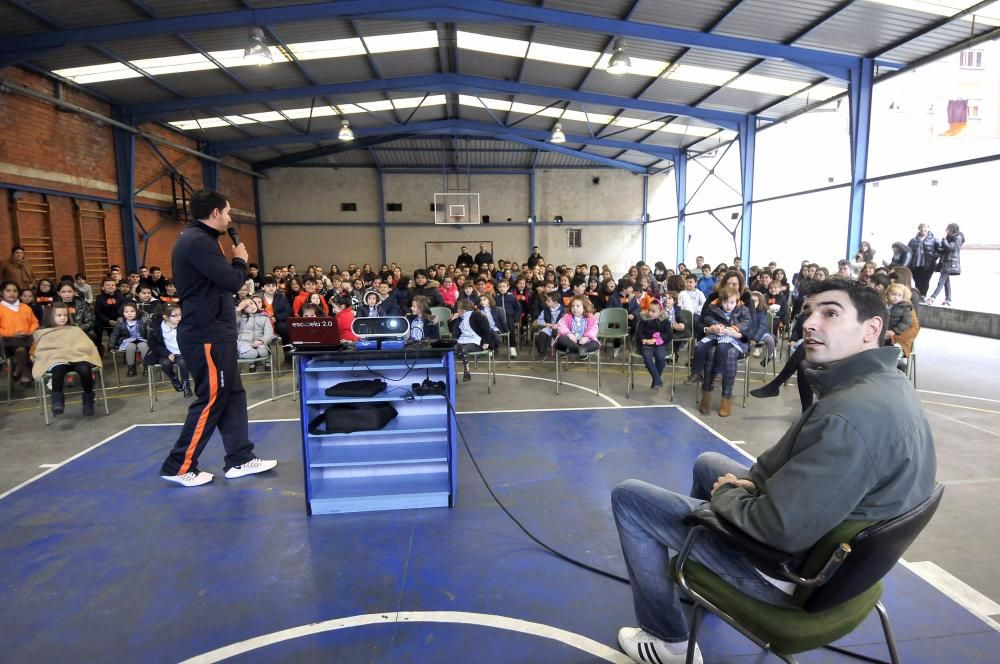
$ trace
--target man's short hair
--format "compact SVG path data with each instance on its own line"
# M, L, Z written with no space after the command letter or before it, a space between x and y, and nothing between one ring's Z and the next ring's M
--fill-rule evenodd
M841 259L839 260L838 261L838 268L846 266L850 266L850 262L846 259Z
M253 268L259 269L259 265L256 263L252 262L248 264L248 269Z
M263 278L261 282L262 286L267 285L277 285L277 279L272 275L274 274L269 274Z
M218 192L210 190L200 190L192 193L189 203L189 207L192 217L197 220L204 220L209 218L215 209L224 210L228 203L228 199L225 196Z
M153 265L155 266L151 266L148 268L150 272L159 271L163 272L162 271L162 270L159 266Z
M11 251L12 256L16 251L21 250L19 251L24 251L24 250L23 246L19 245L14 245L11 250Z
M881 273L875 273L870 277L869 282L872 285L881 285L884 289L888 287L892 282L888 275Z
M871 318L879 318L882 322L882 328L878 340L879 347L883 344L887 323L887 310L883 299L877 292L857 281L851 280L831 280L812 282L805 290L805 296L810 297L832 291L846 292L857 312L857 319L860 324Z

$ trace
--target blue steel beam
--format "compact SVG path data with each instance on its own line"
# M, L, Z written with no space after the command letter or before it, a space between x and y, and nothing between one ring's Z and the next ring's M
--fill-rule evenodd
M415 134L403 134L399 135L380 136L356 139L350 142L343 142L306 151L287 155L263 161L258 162L254 165L261 170L321 157L336 154L362 149L366 149L385 143L411 138ZM377 163L377 159L373 156L373 160Z
M740 153L742 202L740 254L744 264L748 266L752 264L750 251L751 247L752 212L753 189L755 154L756 122L758 118L754 115L748 115L745 123L740 127L739 136L739 149Z
M542 151L550 151L612 167L630 171L637 174L644 174L648 172L646 168L626 162L618 161L605 157L575 150L543 141L528 139L516 134L505 134L501 136L510 141L534 147Z
M686 221L687 187L687 163L688 159L686 151L682 151L678 158L674 162L675 192L677 203L677 245L676 254L678 263L686 261L687 238Z
M459 133L485 135L501 138L512 135L538 141L548 141L550 132L520 128L503 128L495 125L462 120L437 120L406 125L386 125L381 127L359 128L354 130L356 139L361 139L408 134L454 134ZM599 139L583 135L566 134L567 143L590 145L618 149L633 149L664 159L674 159L679 152L676 148L648 145L634 146L626 142L607 139ZM292 136L279 135L217 143L214 147L221 154L229 154L256 147L286 144L303 140ZM312 141L336 140L339 130L314 134L308 137Z
M874 61L866 58L852 74L849 85L850 117L851 185L850 209L848 222L847 245L845 249L845 258L850 259L860 245L863 227L864 209L871 116L872 93L874 74Z
M126 266L126 270L137 270L140 264L138 239L135 228L136 223L134 190L135 186L135 134L113 125L113 138L120 222L121 223ZM114 108L114 119L128 125L133 124L132 119L119 108Z
M360 81L190 98L134 105L128 110L141 120L161 119L169 113L207 106L227 106L243 104L306 98L327 95L332 96L391 90L416 90L422 92L459 93L469 94L473 91L481 91L531 95L566 101L693 117L734 130L743 118L742 114L662 102L595 93L475 76L447 73Z
M263 8L139 21L12 37L0 44L0 66L23 57L23 52L110 40L158 35L336 18L409 19L446 22L522 22L529 25L543 24L719 51L739 53L787 61L843 79L854 58L840 54L738 37L710 34L693 30L660 26L495 0L478 0L473 5L464 0L345 0L341 2Z

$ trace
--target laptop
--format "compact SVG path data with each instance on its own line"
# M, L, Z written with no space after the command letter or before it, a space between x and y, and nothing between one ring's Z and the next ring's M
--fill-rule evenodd
M341 349L343 345L336 318L330 317L289 317L286 322L289 330L290 342L296 350L334 350Z

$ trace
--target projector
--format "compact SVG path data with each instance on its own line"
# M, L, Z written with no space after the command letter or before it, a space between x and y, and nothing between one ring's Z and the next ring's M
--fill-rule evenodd
M361 339L404 339L409 331L409 322L405 317L395 316L387 317L366 317L356 318L352 324L352 332Z

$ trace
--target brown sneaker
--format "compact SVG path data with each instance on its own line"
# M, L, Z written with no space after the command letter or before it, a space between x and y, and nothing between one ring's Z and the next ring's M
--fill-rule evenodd
M719 412L720 417L727 417L731 415L732 409L732 397L722 396Z
M710 411L711 402L712 398L712 391L702 391L702 395L701 400L698 407L699 412L703 414L708 414Z

